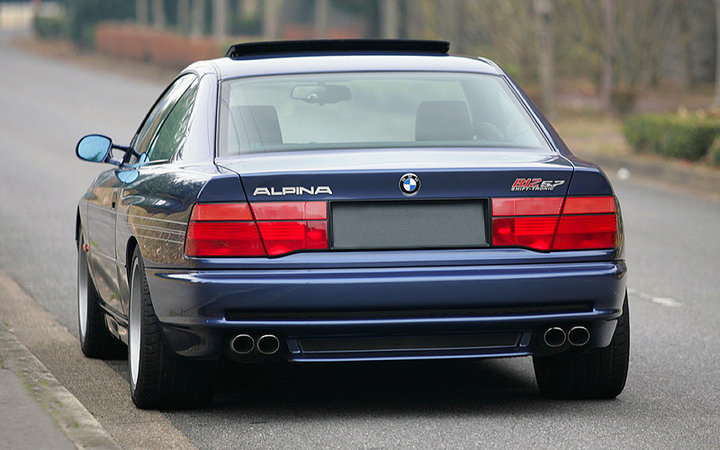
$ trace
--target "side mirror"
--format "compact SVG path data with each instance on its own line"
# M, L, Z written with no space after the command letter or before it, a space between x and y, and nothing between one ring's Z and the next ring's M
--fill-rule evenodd
M76 154L80 159L91 162L107 162L111 156L110 152L112 148L112 139L102 135L91 134L84 137L78 142L76 149Z

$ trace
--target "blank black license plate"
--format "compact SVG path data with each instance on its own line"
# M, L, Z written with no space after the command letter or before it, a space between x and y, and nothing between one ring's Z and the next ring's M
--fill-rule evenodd
M331 209L332 249L387 249L487 247L486 226L486 200L455 200L454 201L368 202L332 202Z

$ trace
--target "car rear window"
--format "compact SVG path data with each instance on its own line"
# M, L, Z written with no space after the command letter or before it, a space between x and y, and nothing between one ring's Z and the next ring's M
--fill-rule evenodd
M354 72L268 76L234 79L223 82L221 89L219 144L219 155L301 150L427 147L499 147L547 150L549 146L535 124L503 78L493 75L462 73L423 72Z

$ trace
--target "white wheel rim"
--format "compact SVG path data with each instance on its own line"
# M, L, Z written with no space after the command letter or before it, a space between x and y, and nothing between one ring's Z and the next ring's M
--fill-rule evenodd
M132 271L130 293L129 320L129 328L128 337L130 377L131 389L134 390L138 380L139 372L140 359L141 337L142 339L141 326L142 294L142 273L139 266L139 262L135 260Z
M81 239L81 244L78 249L77 280L77 298L79 334L81 342L84 341L87 330L88 308L88 266L86 256L83 247L83 242Z

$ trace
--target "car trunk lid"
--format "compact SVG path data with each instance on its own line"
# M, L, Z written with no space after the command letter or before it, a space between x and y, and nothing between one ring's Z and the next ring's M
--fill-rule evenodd
M219 165L239 173L250 205L268 202L327 202L327 224L328 248L332 250L363 250L437 248L476 248L488 246L490 242L491 198L506 197L565 196L573 169L572 164L556 153L517 149L492 149L488 150L446 149L441 150L393 149L279 153L245 155L240 158L228 158L218 161ZM402 185L410 178L411 191Z
M419 176L421 185L411 200L464 199L515 196L565 196L573 168L572 164L560 154L536 150L510 149L421 149L392 149L388 150L365 150L294 152L243 155L239 157L218 159L218 164L240 174L249 201L327 200L332 201L408 200L408 195L399 188L400 178L409 172ZM515 183L519 180L530 180L523 187Z

